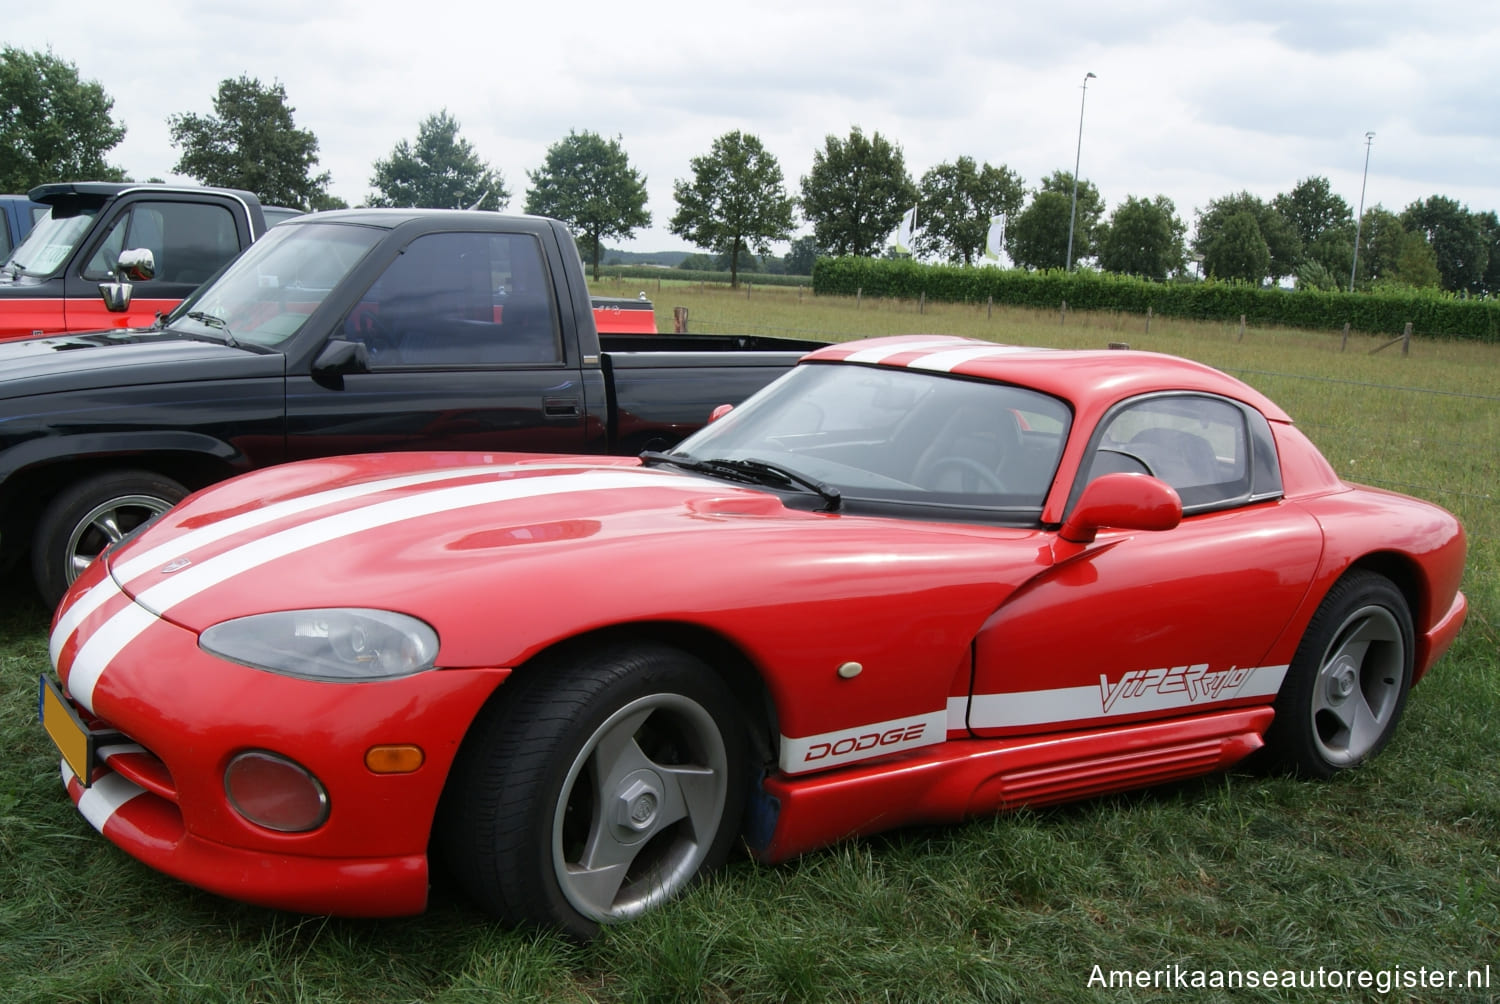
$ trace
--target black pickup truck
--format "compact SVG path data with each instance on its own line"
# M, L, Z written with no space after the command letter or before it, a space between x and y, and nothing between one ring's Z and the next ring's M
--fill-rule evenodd
M199 487L255 468L308 457L414 449L632 454L669 445L705 423L715 405L738 402L782 373L816 342L754 336L600 337L581 265L570 231L557 220L464 211L352 210L307 215L278 225L151 328L25 339L0 344L0 563L27 555L43 599L52 603L100 549Z

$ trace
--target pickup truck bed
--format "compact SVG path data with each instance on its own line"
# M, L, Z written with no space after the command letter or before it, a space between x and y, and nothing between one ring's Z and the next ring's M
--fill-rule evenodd
M29 339L0 344L0 558L28 554L42 597L52 603L98 550L194 489L255 468L309 457L416 449L629 454L666 447L703 425L716 405L738 402L785 371L817 342L746 336L599 336L573 236L556 220L461 211L355 210L314 214L278 225L155 327Z

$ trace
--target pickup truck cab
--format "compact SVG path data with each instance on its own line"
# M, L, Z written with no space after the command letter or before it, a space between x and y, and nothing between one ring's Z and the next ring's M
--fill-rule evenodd
M186 186L95 182L68 182L38 186L27 195L49 209L0 267L0 341L43 334L150 325L158 313L168 311L268 229L259 199L247 191ZM134 249L150 250L155 266L154 275L136 284L133 299L118 312L112 312L100 296L99 284L117 281L120 253Z
M0 560L28 553L39 592L52 603L101 549L197 488L255 468L310 457L404 450L522 451L592 454L666 448L706 423L715 406L738 402L790 368L816 342L749 336L600 337L574 238L558 220L458 210L350 210L312 214L279 224L153 327L30 339L0 344Z

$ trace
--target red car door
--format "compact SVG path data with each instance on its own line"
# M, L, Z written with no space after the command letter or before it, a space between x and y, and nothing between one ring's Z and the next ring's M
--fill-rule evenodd
M1090 454L1117 470L1135 470L1160 477L1178 490L1188 513L1175 529L1153 532L1102 532L1091 545L1062 559L1016 593L986 623L976 638L974 678L967 717L970 730L984 736L1018 735L1173 717L1273 700L1286 668L1264 662L1303 598L1322 550L1322 530L1301 507L1281 502L1275 459L1255 458L1269 448L1269 434L1257 434L1255 414L1216 397L1157 395L1118 409L1102 423ZM1106 468L1086 461L1080 482Z

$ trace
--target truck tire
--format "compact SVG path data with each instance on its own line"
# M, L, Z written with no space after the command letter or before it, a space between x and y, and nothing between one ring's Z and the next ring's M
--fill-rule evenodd
M744 724L728 689L705 663L680 649L643 642L614 649L589 650L536 665L506 683L471 728L452 771L438 828L448 870L478 905L511 924L541 924L583 941L597 932L599 925L620 922L657 906L724 862L738 836L747 783Z
M77 482L63 489L48 503L37 524L32 542L32 564L34 580L45 604L55 607L69 586L103 550L154 517L166 511L188 494L186 487L171 479L142 469L106 472Z

